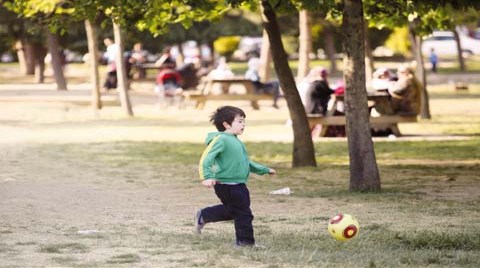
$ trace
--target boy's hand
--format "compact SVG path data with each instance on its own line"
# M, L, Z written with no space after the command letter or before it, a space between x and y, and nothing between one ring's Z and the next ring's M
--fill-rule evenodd
M217 181L213 179L206 179L202 181L202 185L208 188L212 188L216 183L217 185Z
M270 168L269 169L269 175L275 175L276 173L276 171L274 169Z

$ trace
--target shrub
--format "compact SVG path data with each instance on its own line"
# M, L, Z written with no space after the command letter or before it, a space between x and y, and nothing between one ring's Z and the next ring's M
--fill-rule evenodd
M240 36L226 36L224 37L219 37L214 43L214 50L219 54L222 56L227 57L225 58L230 59L235 50L237 49L241 38Z

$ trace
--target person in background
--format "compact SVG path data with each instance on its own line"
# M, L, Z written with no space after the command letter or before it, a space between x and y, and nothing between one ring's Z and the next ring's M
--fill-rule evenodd
M175 69L176 67L176 62L174 58L172 57L171 52L171 48L169 47L167 47L163 49L161 57L155 62L155 64L157 67L164 68Z
M136 67L135 69L136 71L132 76L134 79L145 78L146 74L146 70L142 68L140 68L142 64L143 64L147 62L147 57L148 53L147 51L143 49L142 43L138 42L136 43L135 43L130 53L130 56L128 61L130 66L132 67Z
M371 84L371 89L374 91L387 91L391 84L397 79L393 73L387 68L378 68L373 74L373 78Z
M310 84L307 90L307 99L308 107L307 113L314 114L319 114L326 115L328 108L328 103L334 90L330 88L328 80L328 73L326 69L322 67L316 67L311 70L309 75L311 80Z
M438 59L438 57L436 53L435 52L434 48L431 48L430 54L429 56L429 60L431 64L431 68L432 72L437 73Z
M217 79L231 78L234 77L234 73L231 70L227 62L225 57L220 57L222 58L219 58L217 66L212 70L208 73L208 78Z
M270 81L265 83L261 82L260 75L259 76L260 59L257 57L252 57L248 62L248 68L245 74L245 78L251 80L255 87L256 93L261 94L267 94L273 96L273 107L277 109L279 108L278 104L278 100L280 96L280 86L278 81Z
M107 65L107 76L104 85L105 90L109 90L117 87L117 75L116 56L119 50L118 45L114 43L112 39L108 38L104 38L104 44L106 48L106 50L103 56L103 58Z
M234 74L231 70L227 62L225 57L220 57L222 58L219 58L217 66L212 70L208 73L207 78L212 79L224 79L233 78ZM228 92L228 86L225 84L223 84L217 88L213 89L214 91L219 90L220 90L225 93Z
M397 69L398 80L391 85L388 89L388 91L391 96L391 102L394 114L407 115L415 115L419 114L420 110L421 102L421 95L422 85L414 75L411 68L407 66L402 66Z

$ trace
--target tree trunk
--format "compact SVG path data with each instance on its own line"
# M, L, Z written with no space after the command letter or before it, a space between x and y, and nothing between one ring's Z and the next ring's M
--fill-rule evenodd
M463 55L462 48L459 35L456 29L453 29L452 32L454 33L454 37L456 42L458 54L458 60L460 68L460 69L462 72L466 71L466 67L465 62Z
M427 82L426 75L421 47L421 43L422 41L421 37L416 34L414 27L414 23L413 22L409 24L409 34L412 45L412 53L416 62L415 71L415 75L422 85L421 98L420 117L424 119L430 119L431 117L429 106L429 98L427 88Z
M268 34L264 29L262 37L262 45L260 55L260 62L259 73L260 79L262 82L266 82L270 79L271 75L271 71L270 64L272 60L272 56L270 52L270 43L268 35Z
M288 63L288 58L282 43L280 31L275 13L268 0L260 0L260 3L264 28L268 34L269 41L271 45L271 51L275 69L288 106L289 112L293 125L293 134L294 138L293 145L293 154L292 167L311 166L316 166L315 154L306 113L297 90L294 78Z
M26 75L34 75L35 73L35 57L34 48L32 44L26 40L24 39L20 39L17 43L16 45L17 53L20 65L20 69L23 74Z
M98 45L97 32L95 27L90 20L85 20L85 26L87 38L89 55L88 59L89 63L90 75L92 87L91 91L92 103L92 107L95 113L102 108L102 104L100 94L100 81L98 57L99 52L98 51Z
M368 37L368 28L365 23L365 66L366 84L370 86L372 78L374 67L374 60L371 47L369 38Z
M115 61L117 73L117 77L118 83L117 89L119 90L121 105L125 112L127 116L133 116L133 112L130 100L128 93L128 86L129 88L127 77L125 62L123 55L124 47L123 43L123 39L121 29L119 25L113 21L113 29L115 42L118 46L118 50Z
M45 57L47 53L47 51L43 46L42 44L38 43L33 43L31 44L33 51L35 66L35 79L37 83L44 83L45 77Z
M27 59L23 40L17 40L15 43L15 47L17 54L17 56L19 63L20 72L25 75L28 75L27 65ZM34 73L34 68L32 73L29 73L32 74Z
M51 63L57 87L57 90L67 90L67 85L64 74L63 67L64 63L64 59L61 59L61 54L62 52L59 47L58 38L55 34L51 33L48 29L47 31L46 29L47 43L48 50L51 56Z
M306 77L309 71L310 61L309 54L311 53L312 47L311 27L310 24L309 12L306 10L301 10L299 13L299 60L298 65L297 78L299 81L305 77Z
M178 53L176 57L175 62L176 66L179 67L183 65L185 60L184 52L183 49L182 42L179 42L177 45L178 49Z
M350 167L350 191L380 191L380 179L370 130L365 79L365 59L363 15L362 0L344 0L343 20L342 25L344 56L344 77L346 84L345 98L346 118L346 129L349 149Z
M327 57L330 62L330 73L333 74L337 72L338 72L337 66L336 63L336 55L335 57L336 52L334 40L334 36L333 27L330 22L329 22L325 20L321 20L324 21L324 32L325 52Z

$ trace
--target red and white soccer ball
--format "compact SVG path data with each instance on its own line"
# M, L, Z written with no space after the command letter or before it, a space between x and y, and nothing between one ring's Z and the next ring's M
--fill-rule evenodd
M331 235L337 240L342 241L346 241L358 235L359 229L359 224L357 220L352 216L348 214L338 214L330 219L328 226L328 230Z

